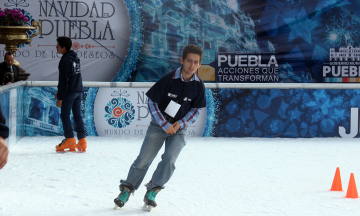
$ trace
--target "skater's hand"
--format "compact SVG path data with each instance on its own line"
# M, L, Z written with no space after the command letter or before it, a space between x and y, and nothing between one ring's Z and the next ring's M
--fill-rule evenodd
M57 100L56 105L57 107L61 107L62 105L62 100Z
M180 123L179 122L175 122L172 126L176 132L180 129Z
M176 132L173 126L171 126L164 132L167 134L175 134Z
M58 99L57 96L58 92L56 92L55 97L56 101Z
M8 160L8 156L9 152L7 145L3 137L0 136L0 169L2 169L6 164Z

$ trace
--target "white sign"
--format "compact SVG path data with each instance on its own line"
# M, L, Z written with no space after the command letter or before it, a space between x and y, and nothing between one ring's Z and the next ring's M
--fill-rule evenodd
M149 88L100 88L95 99L94 108L94 121L96 130L99 136L132 136L136 135L141 136L145 136L146 132L151 120L151 115L148 109L148 99L145 94ZM188 127L188 136L201 136L204 129L206 118L206 109L203 109L195 123Z
M0 7L3 11L6 8L12 9L17 8L21 9L29 20L41 21L42 29L42 33L36 36L32 40L32 46L22 44L16 53L16 59L25 70L31 74L28 80L33 81L58 81L58 65L61 55L57 53L55 47L57 43L56 38L60 36L67 36L71 38L73 43L72 48L80 57L83 81L104 81L109 82L115 77L120 70L124 62L121 59L125 60L128 52L131 30L130 20L125 3L121 0L111 0L101 1L85 0L79 1L55 0L26 0L18 1L0 0ZM0 59L3 59L5 52L5 45L0 44ZM37 28L36 32L40 32Z
M166 106L165 113L166 113L170 116L172 117L176 117L175 116L180 108L181 106L181 105L171 100L167 107Z

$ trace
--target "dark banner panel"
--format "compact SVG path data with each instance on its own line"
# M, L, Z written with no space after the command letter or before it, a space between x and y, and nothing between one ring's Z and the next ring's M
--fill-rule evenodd
M224 89L220 90L212 90L214 105L219 108L215 110L213 118L217 119L212 128L211 136L222 137L283 137L302 138L325 137L345 137L350 138L357 137L359 121L358 117L360 102L360 90L354 90L296 89L285 90L275 89L246 90L235 89Z
M206 82L278 82L288 83L295 82L299 83L326 82L359 82L360 49L359 44L359 3L353 0L311 1L282 1L272 0L264 1L260 0L224 1L203 0L193 1L169 1L145 0L139 2L142 6L142 11L144 30L143 44L139 59L138 66L131 76L130 81L156 81L167 72L180 66L179 59L181 55L182 48L188 44L196 44L204 49L203 67L199 69L199 76Z

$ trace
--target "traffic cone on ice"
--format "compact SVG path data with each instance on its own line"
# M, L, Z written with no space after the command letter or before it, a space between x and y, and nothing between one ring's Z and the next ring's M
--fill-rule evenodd
M352 174L351 172L349 183L347 192L346 197L347 198L359 198L357 190L355 181L354 176L353 172Z
M342 186L341 178L340 173L339 167L337 167L333 181L332 186L330 190L333 191L343 191Z

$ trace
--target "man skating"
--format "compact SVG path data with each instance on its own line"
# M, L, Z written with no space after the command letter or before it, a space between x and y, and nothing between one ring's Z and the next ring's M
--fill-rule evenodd
M65 138L60 144L56 146L56 152L62 152L68 149L68 151L76 151L76 147L80 151L85 152L87 147L86 134L84 127L84 123L81 114L81 102L84 89L83 88L80 64L80 60L75 52L71 50L72 42L69 37L57 37L57 53L62 54L59 64L59 72L58 91L55 96L55 99L57 99L56 106L61 108L61 114L60 116L62 121ZM75 128L79 142L76 145L76 143L70 118L70 113L72 109L75 124Z
M128 200L131 193L138 189L145 176L150 165L165 141L165 151L162 156L161 160L152 176L151 181L146 185L147 189L144 199L145 207L156 207L155 197L168 181L171 177L175 169L175 162L182 149L186 144L187 131L188 125L192 124L197 118L200 112L206 105L205 88L202 80L196 74L197 70L200 66L203 55L202 49L195 45L188 45L183 49L183 53L180 59L182 66L176 70L166 74L157 82L152 86L146 94L148 98L148 105L152 118L138 156L131 166L126 180L121 180L120 188L121 192L118 197L114 199L116 207L123 207Z

